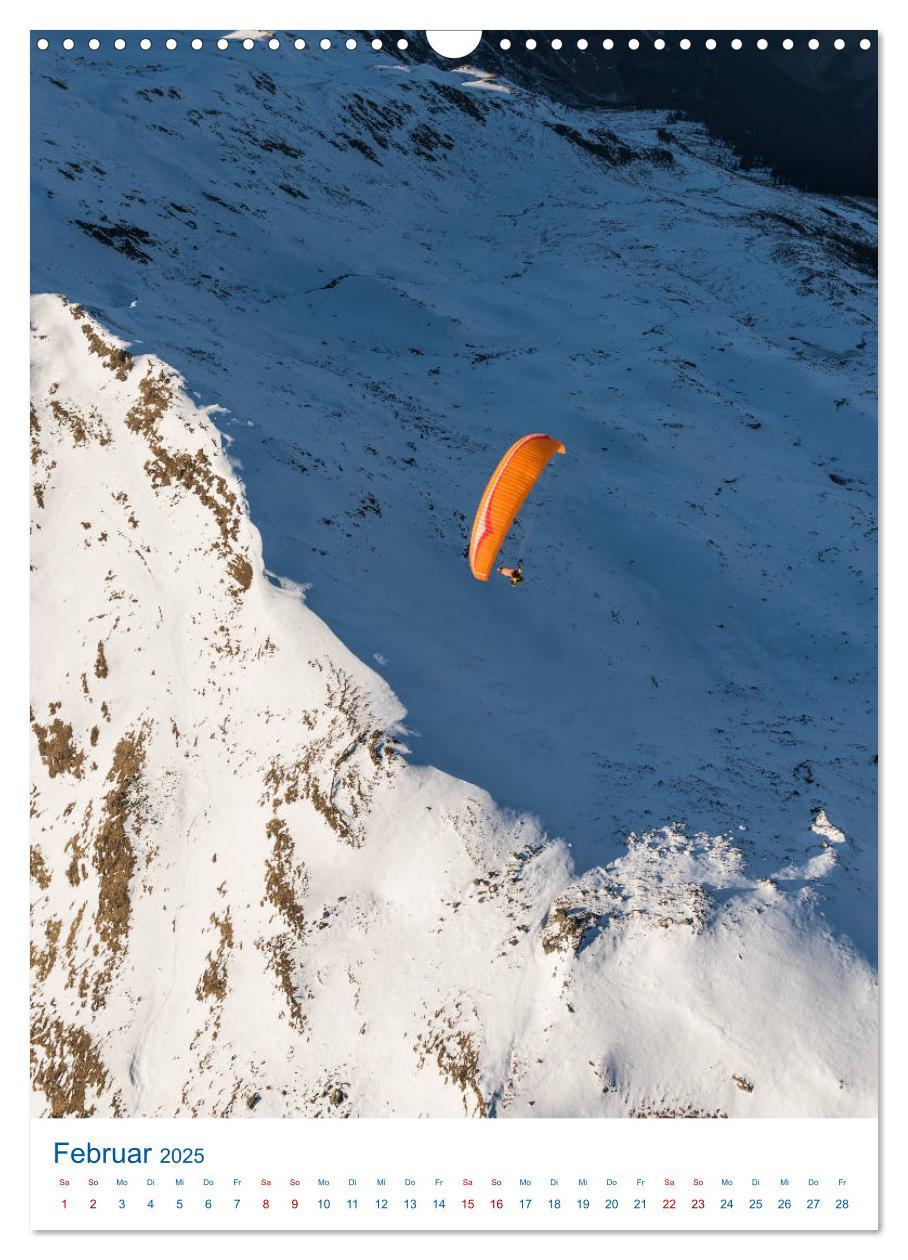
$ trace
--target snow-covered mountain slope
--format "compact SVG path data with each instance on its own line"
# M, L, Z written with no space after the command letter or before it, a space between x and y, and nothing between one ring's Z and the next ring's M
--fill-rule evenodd
M34 290L66 293L133 346L160 354L209 405L240 469L270 570L306 586L309 605L360 659L375 664L406 707L413 757L487 789L501 805L532 812L588 866L619 856L628 834L678 822L714 834L734 828L750 868L761 875L807 860L814 814L824 808L853 839L850 888L828 910L831 922L875 959L874 436L874 206L777 186L763 173L744 171L702 128L662 112L578 109L502 80L399 61L369 48L296 51L283 33L281 50L190 48L139 50L34 54ZM464 557L472 511L496 459L519 433L543 429L563 440L568 454L547 471L505 562L523 553L527 580L521 589L472 582Z
M196 405L175 371L154 356L135 354L76 305L49 294L33 299L33 974L33 1065L36 1113L63 1115L867 1115L875 1111L875 981L872 969L823 916L852 893L858 843L823 812L790 847L801 852L762 879L736 837L667 827L628 837L611 863L581 870L532 817L505 812L482 790L410 759L396 697L306 605L298 589L269 582L243 490L207 407Z

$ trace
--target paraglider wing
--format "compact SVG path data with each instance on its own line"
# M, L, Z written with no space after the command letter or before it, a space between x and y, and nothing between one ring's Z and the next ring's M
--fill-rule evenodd
M550 436L536 433L524 436L514 443L501 459L484 491L475 516L469 550L470 570L478 580L487 581L494 566L497 555L516 516L552 455L566 452L563 444Z

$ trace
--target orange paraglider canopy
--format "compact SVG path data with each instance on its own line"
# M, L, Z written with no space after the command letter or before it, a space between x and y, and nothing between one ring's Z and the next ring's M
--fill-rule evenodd
M487 581L494 566L497 555L516 516L552 455L565 453L565 445L550 436L537 433L524 436L514 443L501 459L484 491L475 516L469 550L470 570L478 580Z

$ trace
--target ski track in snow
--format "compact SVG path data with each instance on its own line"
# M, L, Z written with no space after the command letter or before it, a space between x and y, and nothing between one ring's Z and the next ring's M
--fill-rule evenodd
M454 74L412 65L407 76L380 75L382 60L255 59L236 48L214 58L104 62L46 53L35 76L34 284L98 315L76 320L58 298L35 299L36 506L35 716L49 756L86 758L50 777L36 740L37 846L51 874L36 890L38 1039L70 1105L167 1114L254 1114L871 1114L875 935L873 631L874 283L862 260L876 227L868 204L803 194L740 171L698 127L648 112L574 111L521 90L476 93ZM521 590L472 583L462 553L482 481L517 432L549 429L569 450L536 488ZM218 515L126 419L151 364L175 379L162 450L204 451L225 488ZM80 330L84 322L105 345L155 351L119 378ZM324 670L354 679L365 708L350 731ZM135 871L104 872L111 818L134 848ZM304 749L299 714L316 709L318 763L286 781ZM332 795L333 764L363 732L340 773L349 786ZM97 642L108 644L109 674L93 674ZM46 744L57 716L73 740Z

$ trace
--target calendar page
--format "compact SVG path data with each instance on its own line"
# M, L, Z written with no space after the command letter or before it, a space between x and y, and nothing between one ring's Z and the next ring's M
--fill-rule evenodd
M31 34L31 1223L34 1231L489 1230L871 1230L877 1228L876 455L877 32L851 29L584 30L32 29Z

